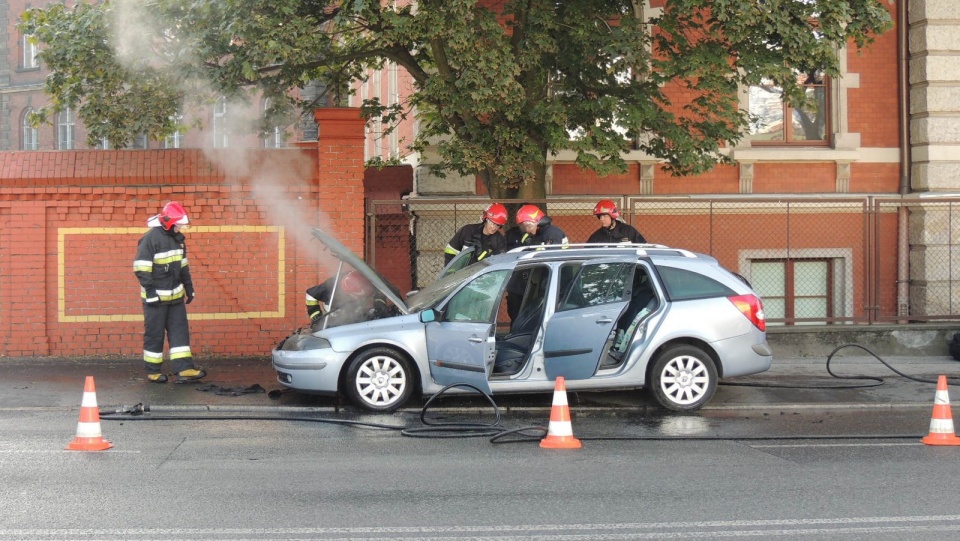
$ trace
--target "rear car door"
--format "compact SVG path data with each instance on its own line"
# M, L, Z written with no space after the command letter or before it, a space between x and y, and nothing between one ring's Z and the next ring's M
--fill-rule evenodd
M439 308L440 317L438 321L427 323L425 327L430 373L434 381L442 386L460 383L469 384L489 394L488 377L492 370L496 355L495 320L506 281L510 274L510 270L497 270L476 276L457 291Z
M567 263L562 266L559 273L558 300L555 312L546 324L543 349L546 374L551 379L561 376L571 380L590 378L596 371L602 354L618 319L629 301L629 289L636 266L636 256L628 258L613 258L591 261L581 264Z

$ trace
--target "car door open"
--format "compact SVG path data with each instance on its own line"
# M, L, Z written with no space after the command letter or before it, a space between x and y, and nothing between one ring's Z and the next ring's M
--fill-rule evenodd
M425 329L430 373L434 381L442 386L460 383L469 384L489 394L488 378L492 370L496 354L495 325L496 313L509 271L499 270L480 275L464 285L439 307L439 320L426 323Z
M546 324L544 344L544 363L547 376L551 379L561 376L571 380L589 378L595 373L606 345L611 338L617 321L629 302L628 293L636 265L636 259L618 258L595 261L581 265L568 264L561 268L560 286L556 311Z

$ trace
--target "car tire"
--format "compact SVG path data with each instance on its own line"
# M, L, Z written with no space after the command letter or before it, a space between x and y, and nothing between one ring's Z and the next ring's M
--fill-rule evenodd
M654 362L651 373L651 387L658 403L669 410L676 411L695 411L704 406L712 397L716 390L718 377L715 363L709 355L699 348L689 345L681 345L669 348L661 352Z
M378 347L363 352L352 361L346 375L345 392L353 403L366 410L381 412L392 412L403 406L409 400L415 386L414 374L410 363L404 355L393 349L384 347Z

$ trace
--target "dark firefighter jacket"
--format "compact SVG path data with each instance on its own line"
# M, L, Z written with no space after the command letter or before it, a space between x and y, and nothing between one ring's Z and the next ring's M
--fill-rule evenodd
M189 268L184 234L165 230L161 227L152 227L139 241L137 252L134 263L134 272L141 284L141 300L151 302L156 299L165 304L183 303L184 297L194 297L194 289Z
M601 227L588 238L587 243L646 243L647 241L639 231L630 225L615 219L612 228L607 228Z
M445 257L445 265L464 249L470 247L474 247L474 251L471 257L471 263L478 261L488 256L503 253L506 249L506 244L503 236L498 232L488 235L483 234L484 222L464 225L449 242L444 251Z

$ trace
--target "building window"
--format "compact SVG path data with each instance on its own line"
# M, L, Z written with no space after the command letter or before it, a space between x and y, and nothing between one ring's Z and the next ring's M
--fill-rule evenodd
M164 149L178 149L182 147L183 134L179 129L171 135L166 137L164 140ZM178 125L182 124L183 118L183 114L177 113L171 117L171 120Z
M148 149L149 145L147 134L141 133L134 136L131 143L131 149Z
M29 108L24 111L22 118L22 134L21 149L24 150L34 151L39 150L39 133L38 129L31 125L29 121L29 116L32 111L33 110Z
M60 112L58 116L57 126L58 140L58 148L61 150L70 150L74 148L74 143L75 123L73 114L71 108L68 107Z
M108 137L102 137L98 143L96 147L97 149L102 150L110 150L111 146L110 141Z
M821 70L805 73L797 73L798 82L804 88L807 102L793 107L785 103L782 98L782 89L767 79L759 85L749 87L749 111L751 118L748 136L753 145L775 144L822 145L828 144L829 120L828 80Z
M227 127L227 103L225 97L221 96L217 100L214 106L213 117L213 140L214 148L225 148L228 146Z
M789 324L822 324L834 316L834 259L785 259L781 260L751 260L751 283L762 299L765 313L768 320L778 320L785 321Z
M39 62L37 58L38 46L33 40L31 35L23 35L22 42L22 62L21 67L24 69L32 69L39 68Z
M284 133L280 126L274 126L270 129L268 129L262 141L264 148L282 148L284 141ZM263 112L265 117L267 116L271 103L270 99L268 98L263 101Z

